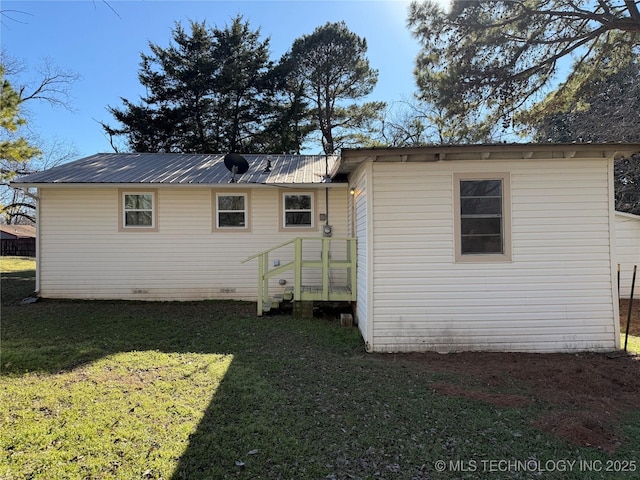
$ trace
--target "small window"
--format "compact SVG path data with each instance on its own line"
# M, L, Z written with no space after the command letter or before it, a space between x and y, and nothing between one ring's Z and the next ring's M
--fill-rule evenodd
M510 221L508 195L508 176L501 174L494 177L476 178L456 175L456 261L495 260L510 260Z
M216 209L217 213L216 224L216 228L247 228L247 194L216 194Z
M503 228L502 221L503 217L502 206L502 180L461 180L460 185L460 211L461 233L461 255L474 254L503 254Z
M121 230L133 230L137 229L146 230L154 230L157 228L156 221L156 191L134 192L121 191L120 201L121 203L121 213L122 217Z
M283 224L285 228L309 228L313 227L313 205L314 201L313 194L309 193L300 193L298 194L284 194L283 199Z

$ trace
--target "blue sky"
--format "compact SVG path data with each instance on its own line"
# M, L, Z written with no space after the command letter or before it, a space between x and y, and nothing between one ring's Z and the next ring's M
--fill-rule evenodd
M263 38L270 37L272 59L276 60L289 49L295 39L330 21L345 21L348 28L368 42L368 57L373 68L379 69L379 83L367 100L383 100L389 102L408 98L416 91L413 75L414 60L419 48L406 27L408 1L392 0L314 1L212 1L171 1L149 0L126 1L110 0L108 6L99 0L61 1L21 1L2 0L2 10L11 16L2 18L2 47L9 55L26 61L33 77L35 68L47 57L57 66L71 69L82 77L73 87L73 112L32 103L30 107L30 123L43 138L55 138L77 145L80 156L113 151L97 120L116 125L105 107L120 106L120 96L136 102L143 90L137 78L141 52L149 52L149 41L167 47L171 37L171 30L177 20L188 26L188 20L206 21L211 26L224 27L239 13L254 30L260 28ZM28 76L18 80L23 82L28 80Z

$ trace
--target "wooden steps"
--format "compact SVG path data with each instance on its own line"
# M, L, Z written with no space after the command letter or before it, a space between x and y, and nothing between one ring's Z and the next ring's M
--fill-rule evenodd
M288 286L290 287L286 287L283 293L284 297L285 300L290 301L294 299L294 287L292 286Z
M266 300L263 304L263 312L268 312L272 310L279 310L283 302L293 300L293 287L288 287L281 293L275 295Z
M350 237L298 237L246 258L242 263L258 258L258 277L259 285L258 290L257 315L261 316L264 311L270 311L286 301L319 302L356 301L356 286L357 274L356 269L357 247L357 239ZM269 295L269 286L270 280L280 277L287 271L293 271L293 286L286 287L281 297ZM283 264L279 260L270 262L269 255L278 249L293 245L293 260ZM307 269L320 270L321 276L318 281L319 285L310 286L302 285L303 273ZM333 271L344 271L345 284L340 286L332 284ZM303 243L311 245L311 254L303 255ZM342 244L332 249L331 242Z

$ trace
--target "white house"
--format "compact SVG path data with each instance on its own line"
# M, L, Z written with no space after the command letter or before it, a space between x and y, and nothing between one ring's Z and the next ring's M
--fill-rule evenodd
M448 146L405 149L367 149L343 151L339 172L348 175L355 192L350 207L351 232L358 238L357 321L369 351L449 351L472 350L562 352L582 350L610 350L619 345L619 334L615 248L615 214L613 204L613 157L638 151L640 145L540 145Z
M38 188L38 260L37 287L42 297L170 300L215 299L258 300L258 312L267 298L293 284L295 299L353 300L357 323L369 352L472 350L558 352L613 349L619 345L615 211L613 207L613 161L615 156L640 151L640 145L607 145L501 144L491 145L343 150L341 157L246 155L250 171L235 175L225 168L223 155L151 154L99 154L20 179L15 185Z
M323 226L331 225L333 237L347 236L347 183L327 182L327 172L334 175L338 159L334 156L245 155L251 167L245 174L234 176L224 165L224 155L152 154L98 154L19 179L15 184L38 187L38 244L36 289L44 298L171 300L229 299L255 301L259 293L256 262L240 263L251 255L297 237L322 237ZM279 259L284 263L293 253L283 250ZM273 278L274 287L292 277Z
M626 298L630 297L634 266L637 266L637 270L640 270L640 216L621 212L616 212L616 259L620 267L620 298ZM634 298L640 300L640 271L637 271L634 292Z

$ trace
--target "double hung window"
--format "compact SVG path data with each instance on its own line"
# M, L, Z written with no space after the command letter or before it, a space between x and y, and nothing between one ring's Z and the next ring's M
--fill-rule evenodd
M483 176L465 175L455 175L456 213L456 261L491 261L510 260L510 214L509 191L509 178L507 174L492 174Z
M120 191L120 207L121 217L120 230L157 230L157 203L155 191Z
M314 228L314 197L313 193L297 193L293 194L285 193L282 198L283 206L282 210L283 214L283 228Z
M216 228L221 229L223 228L244 229L248 228L248 198L246 193L238 194L216 193Z

